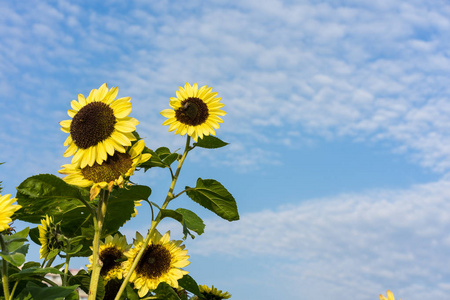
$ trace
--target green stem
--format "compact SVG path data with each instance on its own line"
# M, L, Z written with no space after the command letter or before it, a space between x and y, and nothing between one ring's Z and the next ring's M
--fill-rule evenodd
M63 279L62 286L67 286L67 280L69 268L70 255L67 254L66 256L65 269ZM70 251L70 243L68 246L68 251Z
M8 275L8 268L7 261L4 259L2 259L2 281L4 294L5 300L9 300L10 298L9 290ZM0 241L2 252L7 252L7 248L5 242L3 238L3 235L0 234Z
M97 216L93 215L94 225L93 255L92 268L88 300L95 300L96 298L97 291L101 268L102 268L102 263L99 258L99 251L100 239L103 227L104 219L106 214L106 210L107 202L109 196L109 192L102 189L98 205Z
M19 282L21 281L19 280L17 280L14 285L10 295L10 298L13 299L14 294Z
M136 256L131 267L123 281L121 286L114 300L119 300L127 285L131 276L134 271L148 244L156 229L156 227L162 219L161 211L159 211L155 219L152 223L145 240L140 250ZM173 194L174 189L183 164L185 160L188 153L192 148L190 148L190 136L187 136L186 144L184 152L180 160L179 161L177 169L175 173L172 177L172 181L168 192L165 200L160 209L165 209L171 201L175 198Z

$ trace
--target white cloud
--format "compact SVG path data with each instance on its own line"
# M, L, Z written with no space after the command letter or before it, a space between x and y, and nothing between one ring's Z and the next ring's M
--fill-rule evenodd
M450 292L447 286L450 279L450 273L446 267L450 263L448 255L450 251L450 181L443 180L438 182L415 186L406 190L394 190L374 191L362 194L345 194L331 198L315 199L295 205L243 215L240 221L223 224L227 221L207 220L205 233L189 245L189 252L193 255L224 257L235 257L241 261L255 259L259 261L267 260L270 264L266 274L261 274L260 281L271 280L282 291L296 290L297 299L335 299L348 295L355 299L372 299L387 289L395 290L399 298L412 300L429 298L447 300ZM284 297L296 295L286 291ZM237 273L246 273L238 268ZM221 267L219 260L217 267Z

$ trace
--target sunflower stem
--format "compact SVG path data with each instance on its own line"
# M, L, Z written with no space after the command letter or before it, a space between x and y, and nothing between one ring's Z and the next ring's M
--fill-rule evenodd
M109 197L109 192L102 189L99 201L97 212L97 216L93 215L94 225L93 255L92 271L91 276L88 300L95 300L96 298L98 283L102 266L99 257L99 249L100 239L103 227L104 220L106 212L107 201Z
M142 247L136 256L131 267L123 281L121 286L114 300L119 300L127 285L136 267L146 248L156 229L156 227L162 219L162 215L160 210L157 215L155 220L152 223ZM165 200L161 208L161 209L165 209L171 201L175 198L173 194L174 189L183 164L189 151L193 149L190 146L190 137L188 134L185 149L183 155L179 161L177 169L175 173L172 177L172 181L168 192Z
M9 290L8 275L8 269L7 262L3 257L2 260L2 281L4 294L5 300L9 300L10 298ZM1 248L2 252L7 252L7 248L2 234L0 234L0 240Z
M62 286L67 286L67 281L69 268L70 256L71 255L66 255L66 258L65 267L63 279ZM70 251L70 243L68 246L68 250Z

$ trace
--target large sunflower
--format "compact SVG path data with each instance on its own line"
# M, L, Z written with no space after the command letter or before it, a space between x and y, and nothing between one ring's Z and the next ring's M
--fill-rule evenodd
M138 291L139 297L143 297L151 290L156 289L160 282L165 282L174 288L178 288L178 280L189 272L179 269L191 264L188 260L187 250L184 250L185 246L181 245L182 241L170 241L170 231L161 236L157 231L147 246L140 260L130 278L130 282L134 282L134 286ZM124 275L127 275L136 256L143 246L144 238L138 232L134 243L134 247L125 254L129 258L124 264Z
M101 164L95 163L91 166L80 167L75 164L70 164L62 165L63 169L58 171L60 174L69 174L62 179L70 184L71 184L83 187L91 187L91 200L97 196L101 189L106 189L111 182L115 185L123 186L124 178L131 176L138 165L150 159L151 154L146 153L142 153L145 146L144 140L138 140L133 146L128 148L125 153L116 152L111 156L108 155L107 159Z
M56 249L61 249L63 243L58 240L58 236L61 232L59 224L55 224L53 218L47 214L45 219L41 219L42 226L38 224L39 236L39 240L41 244L41 247L39 251L41 259L49 259L49 253Z
M212 88L204 86L199 89L196 82L192 87L188 82L184 88L180 86L176 94L177 97L171 97L169 104L172 108L161 111L161 115L169 119L164 121L162 125L169 125L169 131L175 131L175 134L183 135L187 134L197 141L199 136L202 139L205 135L215 135L215 129L220 128L219 124L224 122L219 116L223 116L227 113L221 109L225 104L220 103L221 97L216 98L217 92L211 92Z
M105 241L100 243L99 250L99 258L102 263L100 274L106 282L112 279L122 279L123 269L123 263L126 259L125 253L132 246L127 244L126 237L117 234L113 236L110 235L105 238ZM92 254L89 258L90 265L87 265L88 270L92 270L93 255Z
M19 205L11 205L18 199L14 198L10 198L11 194L9 194L2 196L0 194L0 232L1 232L10 228L9 222L10 224L12 221L11 216L18 210L23 206Z
M74 156L71 164L78 165L82 168L86 166L92 166L96 162L100 164L107 159L107 155L113 156L116 149L120 153L125 153L125 146L131 146L131 141L137 140L132 132L136 130L136 125L140 123L135 119L128 116L132 109L132 105L129 97L122 98L114 100L118 92L117 86L109 90L105 82L98 90L94 88L86 99L82 94L78 94L78 101L74 100L71 103L72 109L68 110L68 115L73 119L60 121L61 130L70 134L63 145L68 147L64 154L64 157Z

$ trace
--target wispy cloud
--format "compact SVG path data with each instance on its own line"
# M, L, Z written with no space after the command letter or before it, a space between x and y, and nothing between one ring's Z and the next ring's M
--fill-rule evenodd
M345 194L331 198L315 199L296 205L244 215L239 222L227 223L225 227L222 221L207 221L206 232L188 247L191 254L220 257L234 257L242 261L254 259L270 262L270 267L257 279L261 282L269 280L278 286L285 299L301 294L301 299L335 299L345 294L357 299L373 299L377 294L389 288L404 299L447 299L450 294L448 284L450 273L445 266L449 264L450 240L450 203L448 197L450 190L450 181L444 180L438 182L415 186L406 190L393 190L373 191L361 194ZM224 267L216 260L218 268Z
M162 121L157 111L164 108L177 87L187 81L213 86L223 98L228 114L221 134L226 137L246 136L236 149L248 149L255 140L264 135L283 136L287 144L297 144L296 140L280 134L292 128L328 138L353 137L357 140L381 140L390 142L395 151L406 151L420 164L437 171L447 171L450 166L450 148L445 140L450 140L447 128L449 106L445 100L450 91L446 80L450 72L449 41L446 36L450 27L450 7L445 1L380 1L375 4L346 1L331 4L309 2L293 3L274 0L262 4L251 0L232 3L217 1L206 6L198 4L149 4L139 1L127 4L112 1L110 6L88 5L84 7L61 0L54 4L40 2L33 7L20 4L2 3L2 13L0 59L2 86L28 103L36 101L32 96L38 89L44 104L53 105L52 94L55 89L67 91L57 100L69 102L77 93L99 86L105 81L119 86L133 97L137 115L146 120L140 129L154 135L155 140L168 140L164 129L154 130ZM271 138L262 143L271 144ZM54 81L65 78L64 83Z

